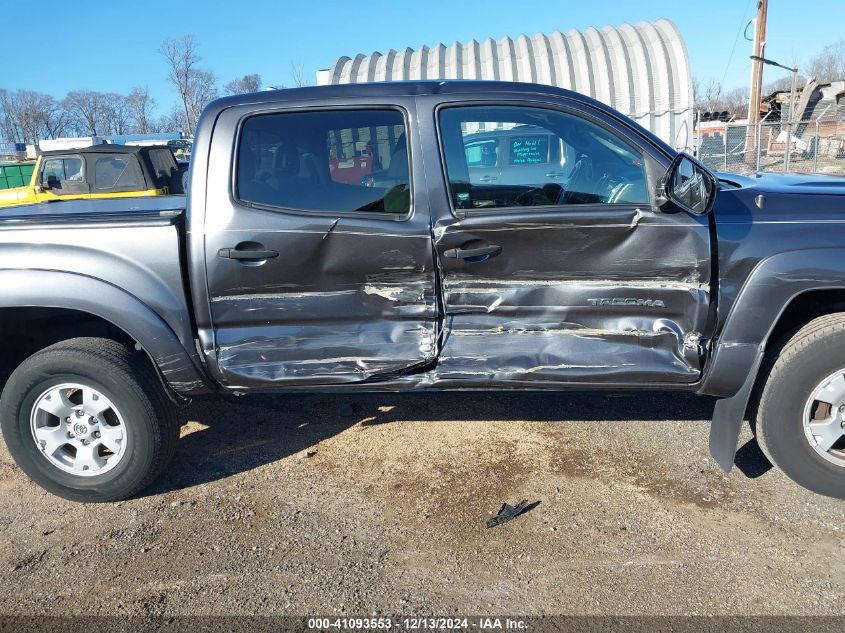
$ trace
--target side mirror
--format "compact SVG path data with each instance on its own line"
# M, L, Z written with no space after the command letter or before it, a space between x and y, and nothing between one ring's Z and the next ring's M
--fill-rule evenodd
M675 158L661 181L658 190L658 205L662 206L671 203L688 212L697 215L705 215L712 210L718 188L718 182L705 166L687 154L681 153Z

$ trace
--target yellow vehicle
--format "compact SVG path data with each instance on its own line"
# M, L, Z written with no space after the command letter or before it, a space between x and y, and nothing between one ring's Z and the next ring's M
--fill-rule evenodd
M188 165L177 162L171 148L159 146L144 147L104 144L81 149L48 151L39 157L28 186L0 190L0 210L5 207L69 199L85 199L151 196L183 193Z

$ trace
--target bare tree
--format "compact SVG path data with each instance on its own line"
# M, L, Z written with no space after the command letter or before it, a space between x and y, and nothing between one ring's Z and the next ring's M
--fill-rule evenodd
M130 133L133 129L132 122L132 114L129 106L127 97L116 93L107 93L103 95L104 100L103 107L103 115L104 129L105 133L122 135Z
M749 88L745 86L726 91L722 94L718 102L720 110L725 110L738 117L746 117L749 105Z
M21 142L21 138L20 131L15 118L13 100L13 94L4 89L0 89L0 137L8 142Z
M294 87L302 87L310 85L310 81L306 74L304 64L300 62L291 62L291 79Z
M94 136L98 136L105 131L103 126L106 113L106 94L89 90L70 91L63 101L63 105L71 120L71 125L76 133Z
M726 112L737 117L743 117L748 113L749 92L747 87L736 88L728 91L724 91L720 82L713 80L704 83L694 78L693 83L694 100L697 108L703 112Z
M839 80L845 80L845 40L841 40L833 44L826 46L821 53L812 58L804 70L808 76L813 77L820 83L827 83Z
M148 134L153 132L154 124L154 113L156 102L154 98L150 96L149 89L147 86L141 87L135 86L125 100L130 115L132 128L136 133L143 134Z
M699 110L707 112L718 111L721 103L722 93L722 87L720 81L713 79L709 79L706 83L702 83L699 79L693 79L693 100Z
M248 74L240 78L234 79L225 84L223 88L224 94L231 95L258 92L261 88L262 83L260 74Z
M176 106L168 115L162 116L157 125L159 131L187 133L187 122L185 113L181 106Z
M792 80L791 73L786 74L764 84L763 94L766 95L776 92L783 91L789 91L791 88L791 84ZM806 81L800 73L796 79L796 85L799 89Z
M197 46L191 36L185 35L178 39L167 38L161 44L160 51L169 65L168 79L174 87L182 100L186 122L190 121L189 97L191 90L191 77L194 66L201 60L196 51Z
M13 136L13 140L17 142L34 143L40 138L53 138L66 132L68 125L68 119L67 114L58 101L50 95L28 90L20 90L13 93L5 92L2 96L2 104L4 120L3 134L7 134L6 127Z
M198 45L191 36L186 35L176 39L167 39L162 42L160 51L168 63L169 69L168 79L179 94L185 114L186 130L188 134L192 135L197 121L202 110L208 102L216 97L216 79L213 73L195 67L201 59L197 51Z
M216 78L212 72L198 69L193 70L191 80L189 98L189 110L190 114L189 119L189 132L192 136L196 125L203 110L208 103L217 97Z

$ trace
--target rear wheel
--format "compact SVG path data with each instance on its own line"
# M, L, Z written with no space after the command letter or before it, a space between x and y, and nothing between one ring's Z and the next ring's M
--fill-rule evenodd
M79 338L58 343L31 356L14 371L5 386L0 403L2 432L10 453L22 470L45 489L64 498L80 501L114 501L132 496L150 484L164 469L174 453L180 427L175 407L169 402L153 369L144 356L111 339Z
M797 483L815 492L837 498L845 498L845 312L817 318L801 328L774 354L768 365L768 374L752 418L757 441L768 458Z

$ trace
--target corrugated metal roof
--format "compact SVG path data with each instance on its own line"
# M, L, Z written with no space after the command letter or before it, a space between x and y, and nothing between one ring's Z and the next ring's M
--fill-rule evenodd
M497 41L491 39L412 49L338 58L329 70L318 73L318 83L333 84L422 79L479 79L532 82L567 88L594 97L636 120L676 148L689 147L692 121L692 84L687 50L679 31L670 20L660 19L653 23L646 22L563 33L556 31L550 34L521 35L515 39L507 37Z

